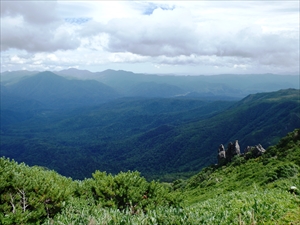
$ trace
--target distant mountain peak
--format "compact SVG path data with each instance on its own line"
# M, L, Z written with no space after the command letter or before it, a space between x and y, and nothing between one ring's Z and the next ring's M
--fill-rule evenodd
M39 73L38 73L29 78L25 78L28 79L37 79L35 78L43 79L47 79L66 80L65 78L54 73L50 71L44 71Z
M40 75L38 74L43 75L52 75L59 76L51 71L41 71L43 72L39 72L39 73L35 75Z
M99 73L106 74L121 74L119 75L124 74L136 74L130 71L120 70L116 70L108 69L106 70L105 70Z
M60 70L62 71L57 71L57 74L62 75L72 76L81 77L93 75L93 73L87 70L82 70L75 68L68 68L70 69Z
M91 71L87 70L83 70L75 68L69 68L64 70L58 71L61 72L68 72L66 71L71 72L88 72L93 73Z
M55 108L79 107L87 105L99 104L111 99L113 99L118 95L114 89L100 82L93 80L83 80L69 79L49 71L45 71L29 77L25 77L18 82L12 84L7 87L9 92L13 95L30 99L36 100L50 107Z

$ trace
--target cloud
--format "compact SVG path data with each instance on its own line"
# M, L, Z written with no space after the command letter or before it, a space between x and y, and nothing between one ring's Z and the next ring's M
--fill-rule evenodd
M85 26L80 32L82 36L93 36L101 34L107 34L107 41L104 49L110 52L127 52L144 56L153 56L151 57L164 56L171 57L195 55L204 56L211 56L215 55L220 57L229 56L259 58L269 54L286 53L294 51L299 38L295 36L284 35L284 31L280 31L276 33L270 33L264 32L262 26L253 23L236 24L236 27L229 23L233 21L222 22L218 20L206 20L202 19L201 23L193 18L190 10L181 8L176 8L167 11L151 5L154 10L150 15L143 15L136 18L116 18L111 20L106 24L98 22L92 21Z
M1 5L1 59L4 64L2 68L25 65L30 65L35 68L84 66L111 65L125 65L127 69L134 62L133 68L138 68L137 64L170 69L174 66L185 68L207 67L216 68L231 68L237 71L252 70L299 71L299 5L294 2L264 2L210 1L92 1L87 2L73 1L3 1Z
M177 8L167 11L160 8L156 8L151 15L142 15L137 18L116 18L111 20L106 24L93 21L89 23L80 31L82 36L94 36L106 34L106 41L102 46L106 51L114 53L129 53L146 57L153 57L152 59L157 62L161 59L162 63L175 64L201 63L200 57L216 57L216 61L225 61L219 58L226 58L235 57L241 61L245 58L248 60L251 59L256 63L284 65L288 64L287 60L279 60L283 55L288 58L296 55L299 51L298 45L299 39L296 35L285 35L294 33L280 30L274 33L268 32L264 32L263 27L254 23L238 24L236 28L229 24L218 21L206 21L200 22L194 18L189 10L181 8ZM290 64L295 63L291 59ZM233 65L237 65L236 61Z
M31 24L36 24L40 25L43 24L43 25L51 23L60 19L58 15L54 13L56 8L57 2L55 1L17 1L19 2L11 1L1 1L1 17L16 17L20 16L24 19L23 20Z
M128 53L114 53L110 54L108 59L109 59L110 62L115 62L122 63L124 62L129 63L127 62L133 63L146 62L150 60L149 57L137 55L132 53L126 52Z
M62 26L57 27L45 26L38 27L26 24L18 18L9 19L11 18L4 18L2 21L1 50L4 51L12 48L16 49L25 50L29 52L53 52L57 50L62 50L73 49L77 48L80 44L79 40L75 36L70 33Z
M197 42L197 37L189 14L187 10L176 9L167 11L157 7L151 15L141 16L138 18L132 18L112 19L107 24L97 23L96 22L90 23L81 31L82 35L90 34L91 35L95 35L99 33L105 33L109 36L106 50L112 52L128 52L145 56L153 56L166 55L170 56L183 55L188 55L192 54L192 50Z
M66 27L63 20L55 13L56 3L52 1L47 2L43 2L23 1L25 2L4 1L1 5L1 51L5 51L11 49L16 49L25 50L29 52L52 52L59 50L75 49L80 45L80 41L74 35L73 30Z
M226 37L226 36L221 37L216 44L217 48L217 54L215 55L222 56L249 57L254 59L264 57L265 55L283 53L291 53L297 50L297 44L299 40L293 37L283 35L284 32L280 32L279 34L265 33L264 34L260 26L251 26L240 30L235 34Z

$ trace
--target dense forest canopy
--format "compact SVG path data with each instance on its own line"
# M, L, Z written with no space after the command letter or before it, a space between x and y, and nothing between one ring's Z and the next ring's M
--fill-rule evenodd
M54 103L47 98L41 102L42 94L39 93L43 90L40 86L38 94L40 99L23 98L9 94L2 95L1 108L1 154L21 162L25 162L30 165L38 165L53 169L64 175L79 179L90 177L91 173L97 169L115 174L121 171L138 170L148 179L159 179L169 181L190 176L206 166L216 163L216 153L220 144L224 144L238 139L241 146L241 152L249 145L261 144L265 148L277 142L280 138L300 125L298 89L287 89L278 91L250 95L238 101L218 100L204 100L200 98L184 98L180 97L166 98L146 98L142 97L120 98L103 103L71 109L67 107L73 102L69 99L65 109L50 108ZM56 103L62 104L63 99L59 98ZM72 101L77 103L77 94ZM61 82L61 78L54 76ZM47 105L49 100L51 104Z

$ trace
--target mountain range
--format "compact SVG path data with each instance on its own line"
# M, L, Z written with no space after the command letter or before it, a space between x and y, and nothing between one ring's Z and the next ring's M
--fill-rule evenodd
M205 166L216 163L216 157L219 144L224 144L238 139L242 150L248 145L262 144L264 148L272 145L289 132L300 126L299 89L295 89L299 76L260 75L244 76L228 75L191 77L193 76L166 76L135 74L130 72L109 70L97 73L72 69L57 73L45 72L22 75L16 71L11 79L6 78L14 73L0 74L5 78L1 83L1 155L13 158L18 161L23 161L31 165L39 165L55 170L64 175L79 179L89 176L96 169L113 173L130 170L138 170L149 179L158 178L166 180L195 173ZM278 87L289 87L289 89L277 90ZM272 92L265 92L272 89L277 89ZM257 90L265 90L257 94ZM84 80L77 79L86 76Z
M42 72L33 76L22 78L19 81L5 86L4 93L11 96L21 97L27 99L35 100L40 102L46 106L53 108L60 108L58 109L74 107L73 108L81 106L98 104L117 97L119 95L111 88L106 85L96 81L92 80L70 80L63 77L57 75L51 72Z
M181 96L194 97L206 99L208 98L217 99L236 100L244 98L249 94L274 91L281 89L294 88L299 88L299 76L291 75L260 74L254 75L237 75L227 74L207 76L186 76L166 75L144 74L138 74L128 71L116 70L107 70L100 72L91 72L87 70L81 70L70 68L70 69L59 71L53 71L53 73L68 79L87 80L95 80L112 88L122 97L168 97ZM40 72L34 71L14 71L1 73L1 83L5 85L18 82L22 79L37 75Z

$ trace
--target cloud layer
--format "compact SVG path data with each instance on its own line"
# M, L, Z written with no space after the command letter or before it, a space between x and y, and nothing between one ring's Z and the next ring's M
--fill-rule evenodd
M32 69L64 69L70 67L78 67L84 69L96 70L105 69L105 65L112 69L132 68L134 72L150 72L175 73L179 71L194 74L231 73L262 73L266 72L281 73L299 73L299 4L292 2L196 2L145 1L139 2L124 1L98 2L82 2L26 1L22 2L4 1L1 5L1 70ZM135 71L137 64L145 66L143 71Z

